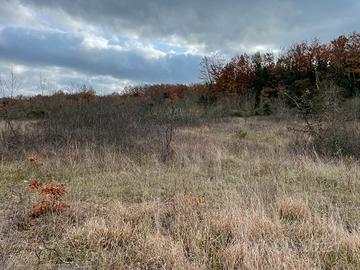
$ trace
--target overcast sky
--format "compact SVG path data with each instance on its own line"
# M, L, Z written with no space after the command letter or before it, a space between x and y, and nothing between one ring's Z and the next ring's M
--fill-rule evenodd
M12 69L22 83L17 94L35 94L40 91L39 82L41 77L45 89L61 88L68 90L82 84L92 85L99 93L109 93L120 90L127 85L150 83L190 83L199 81L199 63L202 56L218 52L228 55L239 53L269 50L276 51L298 41L310 40L316 37L323 41L328 41L342 34L360 30L360 0L224 0L58 0L0 0L0 75L5 76Z

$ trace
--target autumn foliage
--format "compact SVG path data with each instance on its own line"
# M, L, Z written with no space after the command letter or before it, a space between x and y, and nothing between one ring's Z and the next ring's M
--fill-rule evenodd
M212 59L205 57L202 62L202 77L206 82L210 89L210 94L217 96L228 95L240 95L249 92L254 92L256 95L257 103L264 97L275 96L285 90L295 94L303 94L304 92L313 91L321 80L329 80L333 81L338 85L346 89L346 95L351 96L360 90L360 33L353 33L347 36L341 36L327 44L323 44L316 39L310 43L305 41L300 43L295 44L277 56L272 53L257 53L253 55L243 54L233 57L227 62L214 55Z
M60 185L50 182L43 184L38 180L33 180L29 186L30 191L36 192L40 200L35 204L30 212L30 217L35 218L42 216L49 212L61 212L70 207L70 206L63 201L63 197L66 192L64 186Z

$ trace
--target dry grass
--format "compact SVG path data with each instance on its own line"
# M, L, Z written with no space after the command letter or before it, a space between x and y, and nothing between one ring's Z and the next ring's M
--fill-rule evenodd
M300 155L288 150L288 145L296 136L287 130L287 126L297 124L263 118L229 120L196 128L184 128L177 130L172 146L175 154L172 161L165 164L159 161L155 155L129 156L109 148L103 149L89 145L85 148L72 147L59 152L39 155L38 166L21 158L16 162L3 162L0 166L0 224L1 228L0 247L0 265L5 269L243 269L360 269L360 166L357 161L347 158L340 160L324 160L305 154ZM72 206L61 214L51 213L36 219L27 218L30 197L26 190L30 179L55 180L65 185L67 192L65 199Z

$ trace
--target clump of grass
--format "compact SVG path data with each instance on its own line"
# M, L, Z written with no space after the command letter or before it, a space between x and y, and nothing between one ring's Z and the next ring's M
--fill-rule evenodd
M246 130L242 129L239 129L236 135L239 139L242 139L246 138L248 134Z
M311 213L306 203L301 200L296 200L288 198L285 198L285 199L278 201L276 207L279 214L280 219L283 220L290 222L299 221L306 221L310 219L311 217Z

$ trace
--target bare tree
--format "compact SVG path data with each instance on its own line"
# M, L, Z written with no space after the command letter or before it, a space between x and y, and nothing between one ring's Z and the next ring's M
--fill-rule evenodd
M224 66L225 61L224 57L221 54L217 53L209 57L207 56L203 57L200 63L200 79L204 81L205 83L209 85L213 85L219 77Z
M48 81L44 78L42 74L40 72L39 76L39 80L37 89L39 94L40 93L43 97L44 95L44 94L48 92L49 88L48 85Z
M3 97L14 98L15 94L21 89L21 84L16 75L14 72L13 68L11 68L9 77L7 78L3 76L0 76L0 85L1 93Z
M0 77L0 88L1 94L3 98L1 105L1 107L4 113L3 118L4 116L5 126L5 132L9 130L13 137L13 138L16 143L19 142L18 135L14 126L10 118L10 113L9 113L11 108L14 104L14 96L20 89L20 83L14 72L13 68L11 68L10 74L9 78L4 77Z

